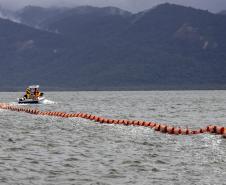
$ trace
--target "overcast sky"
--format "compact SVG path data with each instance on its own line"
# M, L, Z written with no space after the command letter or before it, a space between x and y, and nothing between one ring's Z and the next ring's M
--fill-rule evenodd
M20 8L27 5L50 6L73 6L84 5L105 6L115 6L135 12L150 8L156 5L164 2L168 2L178 4L195 7L198 8L207 10L214 12L218 12L222 10L226 10L226 0L0 0L0 6L6 7L9 8Z

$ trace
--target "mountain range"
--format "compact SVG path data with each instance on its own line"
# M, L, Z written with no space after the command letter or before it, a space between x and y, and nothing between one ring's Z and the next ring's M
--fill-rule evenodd
M226 10L223 10L219 12L219 14L226 15Z
M223 13L215 14L202 10L166 3L136 14L113 7L107 7L101 8L89 6L70 8L46 8L29 6L15 12L0 10L2 17L0 21L0 90L22 90L27 85L37 83L48 90L155 90L184 89L226 89L226 17Z

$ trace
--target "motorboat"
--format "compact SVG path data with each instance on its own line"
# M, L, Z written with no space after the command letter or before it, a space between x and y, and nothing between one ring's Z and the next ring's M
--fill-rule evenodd
M28 86L26 90L26 94L23 97L19 98L18 99L18 103L21 104L36 104L40 103L45 99L44 94L45 93L40 92L39 89L39 85L30 85L32 86Z

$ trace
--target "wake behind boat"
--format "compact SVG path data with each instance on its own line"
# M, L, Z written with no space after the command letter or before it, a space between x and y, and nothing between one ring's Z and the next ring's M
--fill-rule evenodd
M39 89L39 85L32 85L30 86L26 89L26 93L25 94L22 98L18 98L18 103L21 104L36 104L41 103L44 99L45 101L44 93L40 92Z

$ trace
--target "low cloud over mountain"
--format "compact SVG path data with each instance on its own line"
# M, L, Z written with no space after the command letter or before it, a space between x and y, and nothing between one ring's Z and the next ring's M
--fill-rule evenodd
M208 9L209 11L218 12L224 9L226 9L226 1L224 0L191 0L187 1L175 0L37 0L1 0L0 4L5 7L12 8L21 8L28 5L41 6L47 7L52 6L58 6L62 7L67 6L67 7L71 6L75 7L76 6L84 5L101 6L115 6L135 12L142 11L142 10L150 8L161 3L165 3L166 2L178 4L187 6L191 6L197 8L204 9Z

